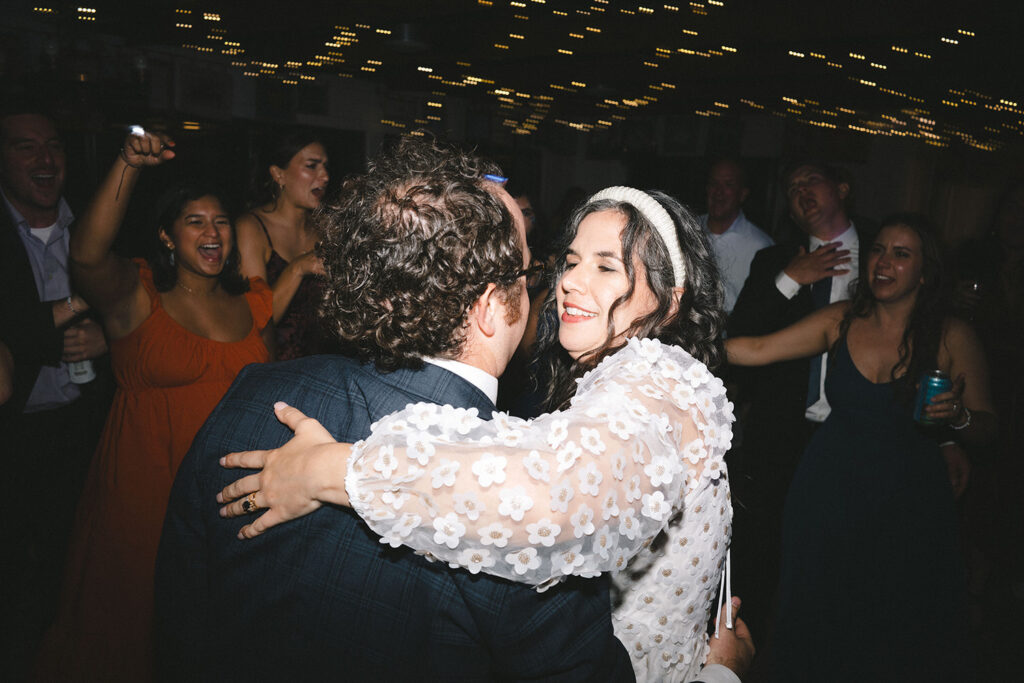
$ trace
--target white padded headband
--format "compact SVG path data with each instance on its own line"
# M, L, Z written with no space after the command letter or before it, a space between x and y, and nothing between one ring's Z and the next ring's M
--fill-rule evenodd
M673 270L675 287L683 287L685 282L685 267L674 223L670 215L660 203L642 190L623 186L613 186L604 189L591 196L588 203L600 200L610 200L628 203L637 209L655 228L667 250Z

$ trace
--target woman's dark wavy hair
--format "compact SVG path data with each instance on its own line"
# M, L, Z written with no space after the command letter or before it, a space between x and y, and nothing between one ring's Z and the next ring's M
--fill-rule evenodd
M941 250L933 227L927 218L918 214L902 213L889 216L881 224L880 231L891 226L906 226L920 238L923 261L923 279L898 348L899 358L890 373L898 397L909 404L914 398L916 384L924 373L937 367L937 358L947 312L947 285ZM836 347L841 339L845 339L853 319L866 317L872 313L877 302L870 288L870 276L867 270L868 258L861 258L858 279L851 303L840 324L840 334L830 353L830 359L834 361Z
M430 138L405 138L370 162L367 173L346 180L332 206L323 205L312 215L322 237L317 251L324 263L327 279L322 315L326 323L362 360L371 360L382 370L420 366L423 356L457 357L463 348L468 309L492 282L509 305L509 321L519 317L518 299L524 286L516 276L523 267L522 245L507 207L484 186L483 174L500 174L498 167Z
M557 325L544 326L538 341L538 356L543 359L548 380L545 402L549 409L557 409L566 405L576 391L575 379L624 346L624 341L614 341L615 333L611 321L614 310L632 297L636 286L635 260L643 263L646 270L646 282L656 298L657 307L649 314L634 320L624 337L655 338L682 348L711 369L717 368L724 356L721 334L724 328L723 295L719 272L706 234L695 216L674 198L659 191L647 190L648 194L666 209L674 223L686 271L684 287L676 313L672 314L674 275L667 249L652 224L632 204L611 200L588 202L575 210L567 225L556 266L550 280L551 285L542 316L556 310L555 288L565 270L567 248L578 232L580 223L590 214L609 209L621 212L627 220L622 235L623 262L630 287L613 305L608 314L609 323L605 343L574 362L559 345Z
M272 139L271 143L261 151L251 171L249 185L250 209L270 204L276 205L280 191L270 172L270 166L276 166L284 170L299 151L311 144L318 143L323 145L323 141L315 131L302 128L288 130Z
M162 229L169 235L173 235L173 223L178 219L189 202L209 196L217 200L229 215L227 206L219 193L208 186L188 183L182 183L171 187L160 196L156 203L153 256L148 260L153 273L154 283L158 291L165 292L173 288L177 281L177 269L171 262L171 252L158 235ZM241 294L249 290L248 280L241 275L239 254L232 222L232 246L218 279L220 286L228 293L234 295Z

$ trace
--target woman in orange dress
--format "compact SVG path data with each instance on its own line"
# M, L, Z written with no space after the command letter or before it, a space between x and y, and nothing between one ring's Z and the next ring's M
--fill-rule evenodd
M144 681L152 678L152 585L156 553L168 496L175 473L193 438L242 367L270 359L272 293L262 280L247 281L240 275L231 222L219 199L203 189L180 187L167 191L157 206L157 256L149 262L122 258L110 251L142 167L160 164L174 157L173 142L164 135L147 133L128 137L121 152L71 238L72 275L86 300L103 315L118 388L79 506L58 616L43 645L37 673L42 680Z

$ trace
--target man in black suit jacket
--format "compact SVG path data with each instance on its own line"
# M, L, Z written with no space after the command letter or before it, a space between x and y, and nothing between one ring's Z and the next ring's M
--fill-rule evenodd
M798 461L813 431L828 416L829 408L823 390L826 354L813 358L782 362L759 368L735 368L749 412L740 412L742 423L742 448L730 457L730 473L738 503L734 523L734 544L745 551L736 556L734 566L736 586L743 591L745 616L756 638L763 638L769 617L769 606L777 583L781 517L786 494ZM859 255L868 248L844 207L850 187L834 168L820 161L809 160L795 163L786 170L784 185L791 217L804 234L798 239L762 249L756 254L727 326L729 337L769 334L792 324L825 304L848 299L857 275ZM812 366L820 370L812 379Z
M0 405L0 435L5 468L0 491L6 512L0 544L5 549L0 578L0 630L9 635L0 651L1 661L11 662L10 677L20 678L19 670L55 611L63 560L78 496L110 402L109 386L100 381L78 386L70 381L67 362L98 358L108 350L100 324L86 317L86 302L72 292L67 266L69 230L74 218L62 195L66 166L63 142L51 118L31 106L8 100L0 114L0 340L13 358L11 397Z
M327 318L362 360L321 356L245 369L200 432L175 478L156 570L158 673L170 680L270 679L387 680L633 680L628 654L612 633L607 578L575 579L544 593L485 575L456 571L380 542L351 511L328 507L244 543L236 538L239 522L218 518L215 494L240 473L219 468L218 459L229 451L275 448L292 436L274 417L271 404L282 399L321 421L336 438L351 442L367 435L372 422L414 401L445 403L490 415L499 375L517 347L529 312L523 273L530 261L520 211L500 186L483 178L498 169L430 142L407 141L372 163L368 174L347 181L336 206L324 213L322 255L328 275Z

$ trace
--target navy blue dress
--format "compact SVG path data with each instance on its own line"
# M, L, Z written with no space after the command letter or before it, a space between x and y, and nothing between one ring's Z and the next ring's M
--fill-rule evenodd
M968 681L972 662L966 626L966 589L957 545L954 500L937 442L913 423L910 408L897 399L892 383L875 384L864 377L854 365L843 338L826 380L826 392L833 411L808 445L789 490L784 516L782 567L775 641L775 669L781 681Z

